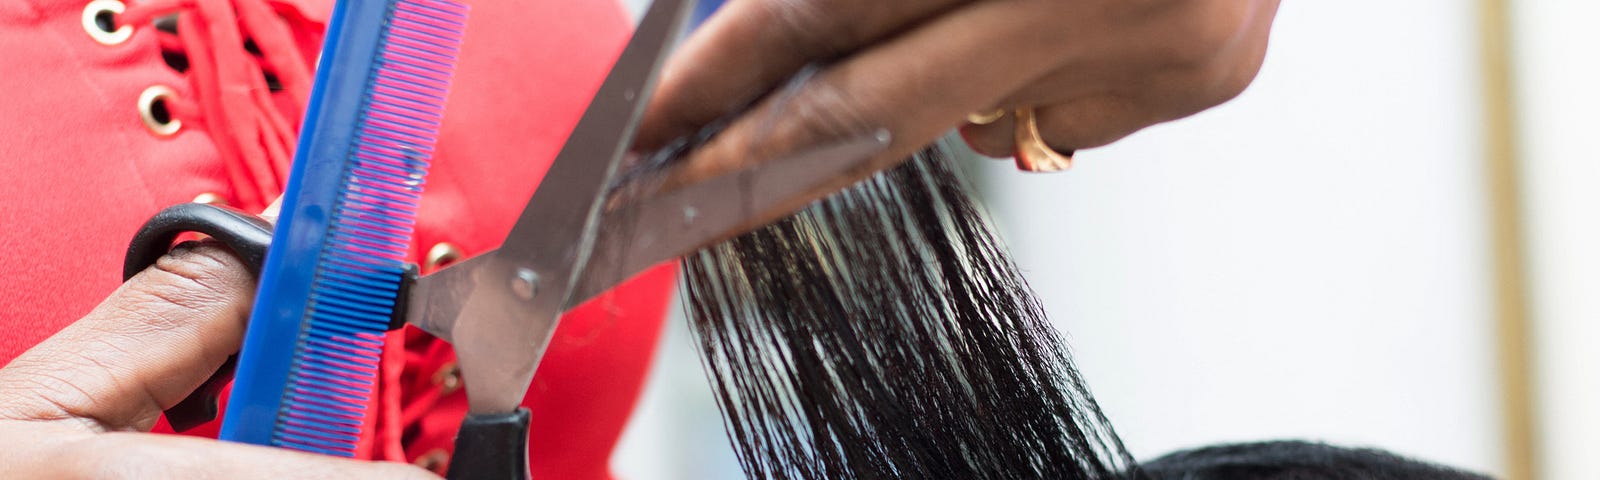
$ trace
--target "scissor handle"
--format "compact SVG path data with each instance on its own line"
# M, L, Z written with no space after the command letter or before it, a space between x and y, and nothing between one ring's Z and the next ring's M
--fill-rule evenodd
M231 208L206 204L188 203L165 208L145 223L131 241L125 259L123 276L125 281L152 265L170 250L174 241L182 234L190 232L205 234L223 243L239 257L253 276L258 276L272 236L272 224L254 215ZM219 394L232 379L237 362L237 356L230 356L220 368L197 389L181 401L164 412L173 431L185 431L217 419Z
M206 235L221 242L240 258L252 276L259 276L272 236L273 224L260 217L229 207L207 204L187 203L168 207L150 218L135 235L125 256L123 277L125 281L152 265L170 250L174 241L182 234L192 232ZM218 403L221 392L232 379L237 363L237 355L229 357L221 367L196 390L180 402L164 412L172 428L180 433L216 419L219 412ZM395 330L404 325L406 301L417 277L416 265L408 265L388 329Z
M519 408L511 412L502 414L469 414L461 424L455 443L455 449L447 474L447 480L525 480L530 478L527 457L527 445L529 436L530 412L525 408Z
M170 250L173 242L181 234L191 232L202 233L220 241L238 255L253 275L259 275L272 235L272 224L261 218L233 208L201 203L186 203L168 207L150 218L135 235L129 246L125 259L123 275L124 282L151 265Z

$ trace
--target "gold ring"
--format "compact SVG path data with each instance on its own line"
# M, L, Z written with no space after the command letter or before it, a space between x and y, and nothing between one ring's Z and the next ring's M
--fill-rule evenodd
M977 112L969 113L966 118L967 122L976 125L987 125L996 122L1006 114L1005 109L996 109L990 112Z
M1068 170L1071 166L1073 152L1069 150L1064 153L1054 150L1045 143L1038 129L1034 108L1028 107L1015 110L1016 119L1015 140L1015 163L1020 170L1030 172L1052 172Z

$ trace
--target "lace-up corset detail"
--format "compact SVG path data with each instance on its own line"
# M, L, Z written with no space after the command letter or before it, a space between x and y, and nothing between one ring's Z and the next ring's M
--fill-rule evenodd
M281 193L292 158L298 126L310 94L313 65L309 62L319 49L322 27L307 19L293 3L277 0L135 0L114 16L115 25L107 32L118 32L130 28L156 28L162 55L168 65L186 74L191 97L178 96L172 89L150 88L141 99L141 116L155 134L178 135L184 129L201 129L211 136L233 189L233 205L249 210L262 210ZM85 11L86 28L92 17Z

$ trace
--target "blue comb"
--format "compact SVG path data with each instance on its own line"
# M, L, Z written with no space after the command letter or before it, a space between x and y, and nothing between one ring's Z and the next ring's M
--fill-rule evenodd
M447 0L341 0L335 5L280 215L265 262L220 439L349 457L353 456L373 389L383 344L407 268L406 261L424 176L436 142L449 81L464 28L466 6Z

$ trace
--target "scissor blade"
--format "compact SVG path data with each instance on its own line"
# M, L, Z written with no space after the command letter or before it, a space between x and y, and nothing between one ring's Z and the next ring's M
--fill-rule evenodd
M835 182L889 145L888 132L876 132L777 159L676 190L635 199L605 212L590 262L574 288L567 306L576 305L601 293L647 268L756 228L763 222L801 206L798 202L806 195Z
M850 139L770 161L671 192L642 196L604 212L587 268L581 274L563 310L590 299L650 267L742 233L758 226L759 219L770 218L775 210L794 206L794 200L827 184L889 145L888 135L880 133ZM443 339L450 340L450 328L460 305L473 286L471 273L497 252L491 251L423 277L414 289L407 321Z
M501 413L515 409L527 390L573 284L589 257L607 188L631 142L659 69L672 43L679 37L693 0L655 0L626 47L499 250L472 260L473 270L453 273L455 277L468 276L473 286L448 327L459 358L468 393L471 413ZM428 295L426 281L418 283L419 294ZM423 308L450 309L448 304Z

